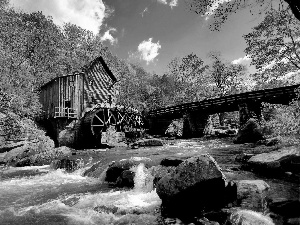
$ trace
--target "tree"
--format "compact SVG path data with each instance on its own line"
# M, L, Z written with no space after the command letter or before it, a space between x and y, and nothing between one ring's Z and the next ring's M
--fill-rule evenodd
M213 19L212 29L219 29L221 25L225 22L230 15L240 9L250 8L250 12L256 9L254 8L259 8L259 13L273 9L274 7L278 7L281 10L289 9L292 13L296 19L300 21L300 1L296 0L279 0L279 2L274 0L216 0L186 0L189 5L190 5L190 9L198 14L207 15L207 8L214 8L213 16L214 20Z
M8 6L8 1L0 1L0 52L1 56L0 61L0 74L1 78L0 83L0 91L7 95L9 110L21 116L33 116L40 111L40 105L38 99L38 90L44 84L55 77L65 75L79 69L101 54L104 48L102 44L99 36L95 36L90 32L71 24L67 24L62 28L55 25L51 17L44 16L41 12L27 13L16 11Z
M287 74L297 73L300 69L300 21L296 20L287 10L282 11L274 10L270 10L267 14L262 22L257 26L253 28L252 32L244 36L247 43L247 47L245 50L246 54L250 56L252 60L252 65L254 65L258 71L253 76L261 88L268 87L281 86L287 83L283 78Z
M220 97L227 95L240 93L247 90L247 84L243 82L246 75L247 69L245 65L239 64L234 64L227 62L223 61L221 54L218 52L210 52L208 57L213 60L208 71L211 77L212 84L215 88L214 89L215 96Z
M25 28L26 24L22 19L23 13L17 13L11 9L4 7L0 7L0 49L1 55L0 62L1 66L0 71L0 90L6 97L7 95L6 102L7 106L6 110L10 110L15 113L22 116L32 116L39 111L39 105L37 95L33 90L34 88L33 84L35 80L31 73L31 68L30 64L26 58L26 54L27 50L26 47L28 32Z
M151 74L144 70L140 65L126 62L118 59L114 63L115 66L113 67L116 72L118 80L116 87L118 91L117 99L117 103L125 106L126 107L133 107L141 111L142 111L148 108L153 108L152 105L156 103L151 101L151 95L155 88L150 85Z
M224 62L220 53L218 52L210 52L208 57L213 60L208 71L211 78L211 86L214 87L213 92L215 97L222 97L226 95L235 94L242 92L246 90L246 84L244 83L244 79L246 75L247 69L244 65L238 64L233 64L228 62ZM224 126L225 113L220 113L218 114L220 125Z
M181 58L176 58L171 61L168 65L169 70L167 74L174 79L174 90L173 90L175 98L173 104L180 104L188 102L197 101L210 97L209 84L208 86L209 80L205 76L205 72L208 67L204 65L203 60L193 53L188 55Z
M61 49L61 59L60 61L65 74L68 74L79 69L100 55L102 55L103 51L107 51L103 45L101 39L99 35L95 35L90 31L88 31L78 26L73 24L68 23L63 26L63 35L64 43Z

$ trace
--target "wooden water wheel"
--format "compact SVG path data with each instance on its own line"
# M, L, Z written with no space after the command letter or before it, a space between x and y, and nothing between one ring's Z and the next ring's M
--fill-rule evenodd
M102 108L98 110L97 111L94 115L91 121L91 130L93 135L96 135L102 132L105 132L109 126L117 126L116 111L115 109L106 108Z
M100 105L85 114L83 119L82 134L84 136L83 140L93 147L97 146L101 144L101 138L102 132L106 132L109 126L115 126L117 132L121 132L120 131L124 132L131 131L135 129L139 129L143 127L143 120L141 115L137 111L133 111L127 108L121 107L108 107Z

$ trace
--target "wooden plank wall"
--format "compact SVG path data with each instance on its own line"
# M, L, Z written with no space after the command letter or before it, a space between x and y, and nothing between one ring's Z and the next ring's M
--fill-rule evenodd
M83 109L83 104L84 98L83 94L84 90L83 91L84 85L83 74L79 73L75 73L77 74L61 77L56 78L44 86L43 86L41 90L40 99L42 106L43 112L43 116L47 118L53 118L55 114L55 107L66 108L66 101L70 101L70 107L76 110L78 116L80 116Z

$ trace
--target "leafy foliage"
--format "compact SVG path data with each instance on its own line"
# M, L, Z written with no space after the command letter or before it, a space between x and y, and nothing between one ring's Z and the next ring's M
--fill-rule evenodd
M174 96L177 96L169 103L177 104L201 100L205 98L210 97L210 92L206 90L209 86L209 80L205 72L207 70L208 66L204 64L203 60L193 53L181 58L176 58L171 61L168 65L169 70L166 76L168 76L169 80L172 84L173 90L168 90L171 91Z
M297 94L296 98L292 101L291 101L289 105L281 105L275 104L263 103L263 107L262 114L263 116L262 125L265 129L266 135L286 137L286 136L295 137L299 136L300 132L300 88L297 88L295 91Z
M227 20L230 15L236 12L241 9L249 8L250 12L254 14L254 13L261 14L270 10L276 8L280 10L289 10L293 14L294 18L300 21L300 2L296 0L280 0L279 2L275 0L226 0L222 1L218 0L186 0L187 4L189 5L191 10L198 14L206 16L213 16L212 24L209 26L213 30L219 30L221 27ZM208 10L209 9L213 9L213 13Z
M223 60L220 53L216 52L209 53L209 57L213 60L210 66L209 72L210 78L211 76L211 81L214 86L214 93L217 97L221 97L227 95L240 93L247 90L246 84L243 77L246 77L247 67L241 64L234 64L227 62Z
M271 111L274 113L263 121L263 126L269 129L271 129L272 133L271 131L272 136L292 136L299 135L300 133L300 105L299 101L294 100L290 105L274 105L265 103L264 106L264 111L266 115L267 113L265 112L269 112Z
M252 58L252 64L255 65L258 71L254 76L255 80L257 81L260 88L264 88L267 82L269 87L279 86L283 86L286 82L282 77L287 74L297 73L300 69L300 53L299 49L300 45L300 22L294 19L286 10L284 11L270 10L264 19L258 26L254 27L252 32L244 36L248 46L245 50L246 54Z

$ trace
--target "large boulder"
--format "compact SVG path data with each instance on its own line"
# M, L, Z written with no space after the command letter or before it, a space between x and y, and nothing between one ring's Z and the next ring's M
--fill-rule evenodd
M254 143L260 140L263 140L264 138L261 128L259 124L255 119L251 118L245 123L245 125L240 128L236 137L234 141L234 143L238 144L245 143Z
M116 182L116 186L119 187L126 187L133 188L134 186L134 181L135 173L132 171L128 170L124 170L117 179Z
M265 181L261 180L238 180L240 181L235 181L235 182L237 186L237 198L238 206L244 209L247 209L256 211L263 212L266 210L266 206L267 204L266 199L267 193L270 187Z
M184 217L197 215L203 211L221 207L224 203L225 183L225 178L219 167L210 155L206 154L198 157L193 157L183 162L172 172L168 174L158 181L156 188L157 195L162 199L162 210L163 214L180 216Z
M273 152L259 154L251 157L248 161L249 166L257 170L262 171L268 172L269 171L286 171L298 173L300 172L300 150L299 146L293 146L289 147L286 147Z
M25 141L24 145L15 148L6 153L4 160L7 164L12 165L22 166L35 165L40 165L47 161L49 159L49 163L51 162L51 158L54 154L53 155L54 144L53 140L49 138L51 137L45 136L41 136L37 139L32 140L28 141ZM27 161L26 162L28 163L21 163L23 162Z
M72 127L66 127L65 129L59 132L58 138L58 142L59 146L63 146L74 147L76 136L76 130Z
M275 225L270 217L268 217L260 213L254 211L248 210L237 210L231 214L226 223L226 225Z
M124 159L116 162L112 162L109 166L106 172L106 174L105 181L115 183L121 175L123 171L132 169L133 167L137 166L142 163L148 168L150 167L149 163L151 162L151 159L143 157L133 157L129 159Z
M169 175L170 173L175 171L176 167L174 166L167 166L157 165L159 166L155 166L151 167L151 174L154 178L153 179L153 187L155 188L160 179L161 179L165 176Z
M134 185L134 181L135 173L136 169L139 164L144 164L146 168L149 168L153 166L153 163L150 158L142 157L132 157L129 159L123 159L119 161L114 161L109 164L108 168L105 167L108 167L101 162L101 161L94 164L91 167L84 171L83 175L86 176L97 178L106 181L119 187L133 187Z
M40 129L34 121L26 118L22 118L10 112L6 112L5 117L1 117L0 122L0 135L5 142L0 143L0 153L6 152L3 157L3 162L10 165L15 166L42 165L45 163L50 163L52 159L54 146L54 141L47 136L44 130Z

